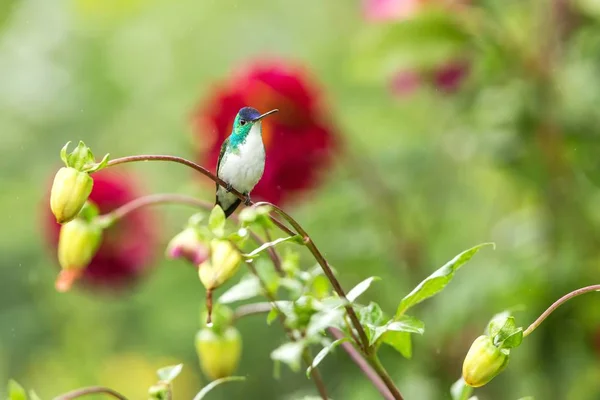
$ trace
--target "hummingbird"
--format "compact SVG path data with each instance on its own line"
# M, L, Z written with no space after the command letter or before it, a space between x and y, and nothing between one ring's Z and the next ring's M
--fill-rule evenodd
M262 135L262 119L277 112L277 108L262 114L252 107L245 107L240 109L235 118L230 136L223 142L217 164L217 176L228 184L226 189L216 183L216 204L222 208L226 217L232 214L242 201L230 191L234 189L246 195L245 204L250 205L250 193L261 178L264 171L266 156Z

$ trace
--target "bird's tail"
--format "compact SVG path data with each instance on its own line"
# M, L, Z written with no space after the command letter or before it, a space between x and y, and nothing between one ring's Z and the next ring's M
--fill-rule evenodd
M215 204L220 206L223 210L226 218L230 216L238 207L241 203L241 199L237 198L236 198L234 202L229 204L228 206L224 206L219 199L219 198L218 194L216 197Z

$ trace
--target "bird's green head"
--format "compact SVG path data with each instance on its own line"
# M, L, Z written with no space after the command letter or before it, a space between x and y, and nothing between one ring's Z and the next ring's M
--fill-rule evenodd
M238 113L234 121L233 128L233 132L236 136L245 138L253 127L261 121L265 117L272 114L278 112L278 109L271 110L263 114L261 114L255 109L251 107L243 107Z

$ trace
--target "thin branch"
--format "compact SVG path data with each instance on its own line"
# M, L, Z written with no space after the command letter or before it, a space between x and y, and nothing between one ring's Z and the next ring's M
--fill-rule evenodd
M285 319L286 319L285 315L278 309L276 300L264 281L262 280L252 262L245 261L252 274L256 276L263 288L265 297L271 302L273 307L277 309L277 314L281 324L289 339L294 342L298 340L297 339L292 330L287 327ZM328 400L327 392L319 370L316 367L311 369L311 376L319 393L323 400ZM312 365L312 357L310 357L307 347L305 348L302 355L303 361L308 366Z
M391 392L395 400L403 400L402 396L396 387L395 384L381 363L376 353L375 353L368 357L371 365L384 382L386 386Z
M362 371L366 377L370 380L385 400L394 400L394 396L393 396L383 380L353 345L348 342L341 343L341 345L355 363ZM331 335L337 339L340 339L344 337L344 333L335 328L328 328Z
M525 337L532 333L547 317L561 305L567 301L577 296L590 292L596 291L600 291L600 284L584 287L573 291L565 295L556 301L542 314L523 332L523 337Z
M188 205L193 207L202 208L210 210L212 206L210 203L197 199L193 197L179 194L165 193L163 194L153 194L137 198L125 204L102 216L109 223L121 219L130 213L139 209L150 205L169 204L177 204Z
M273 208L275 212L284 218L303 238L306 246L311 252L323 270L339 297L346 302L348 302L346 295L344 291L328 263L311 238L298 222L283 210L272 203L264 202L254 203L254 206L267 205ZM359 344L362 348L365 354L368 354L369 342L365 332L354 310L350 305L346 305L345 308L353 325L358 333L361 340Z
M89 387L86 387L74 390L58 396L52 400L69 400L93 394L106 394L120 400L128 400L125 396L114 390L109 388L98 386L93 386Z
M181 157L169 155L135 155L133 156L127 156L111 160L107 163L107 167L128 163L143 161L165 161L178 163L189 167L199 172L224 188L227 188L227 183L221 179L204 167L194 162ZM272 218L273 222L281 229L289 235L293 235L293 232L276 218ZM245 195L234 188L230 192L246 203L248 199ZM255 204L250 201L250 205Z
M274 211L287 221L303 238L306 246L311 252L323 270L339 297L347 303L349 303L344 291L328 263L311 238L298 222L283 210L273 204L266 202L254 203L254 206L266 205L272 207ZM345 308L348 315L362 342L356 344L361 348L364 355L370 359L372 366L384 382L394 398L394 399L399 400L403 399L401 394L383 366L378 360L376 354L372 353L367 336L352 306L346 303Z

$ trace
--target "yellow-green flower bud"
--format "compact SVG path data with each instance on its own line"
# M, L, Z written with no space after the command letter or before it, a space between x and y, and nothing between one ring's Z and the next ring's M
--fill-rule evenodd
M64 291L68 290L73 282L90 262L97 251L102 239L102 227L96 223L80 218L78 218L63 225L60 231L58 247L58 258L62 271L55 285L59 291Z
M70 221L76 218L91 193L93 185L93 180L87 172L82 172L70 167L62 167L55 176L52 187L50 199L50 203L51 209L58 223L62 224Z
M496 347L489 336L482 335L474 341L465 358L462 372L463 378L467 385L474 387L480 387L485 385L504 370L508 364L509 360L509 350Z
M210 244L210 258L199 265L199 276L202 283L207 290L212 290L222 285L236 273L242 259L240 252L232 243L227 240L213 239Z
M232 375L238 367L241 355L242 347L241 335L235 327L229 327L220 335L208 328L203 329L198 332L195 338L195 346L202 370L206 376L213 380Z
M169 384L165 382L160 382L151 386L148 391L149 396L148 400L169 400Z

